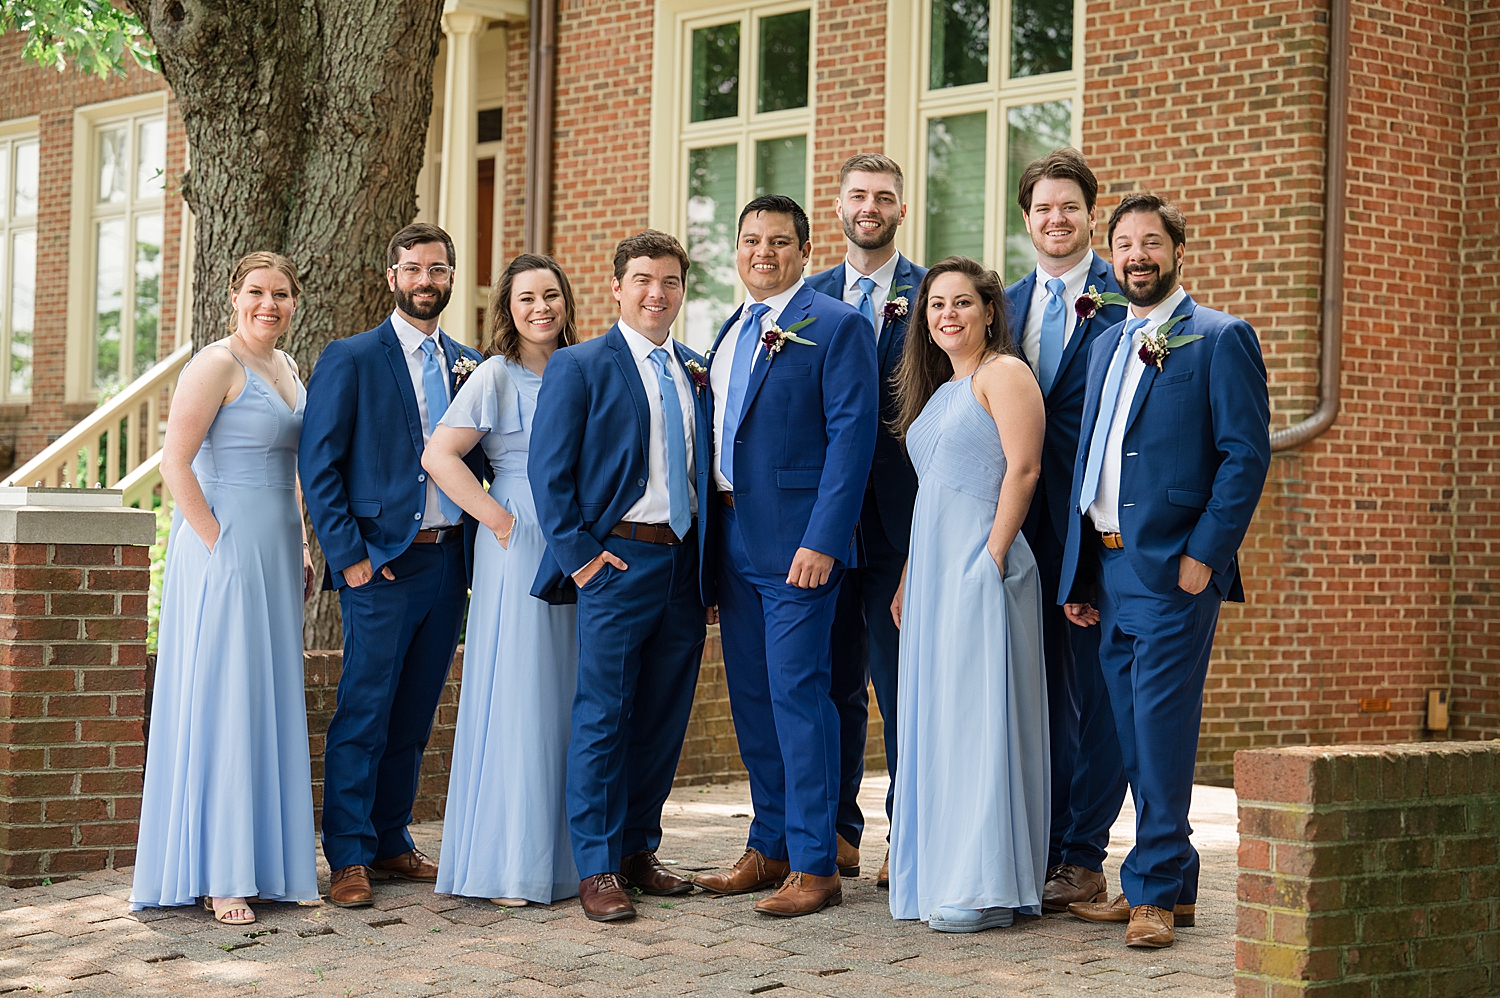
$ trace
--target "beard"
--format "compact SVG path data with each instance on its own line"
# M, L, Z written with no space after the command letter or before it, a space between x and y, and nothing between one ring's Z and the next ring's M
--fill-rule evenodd
M397 306L403 313L419 320L427 320L435 318L441 314L451 299L452 291L451 281L446 288L440 288L429 283L418 285L409 292L402 288L398 282L394 290L394 294ZM438 296L431 306L418 306L413 300L412 296L418 293L434 293Z
M1153 275L1143 274L1133 274L1127 270L1122 276L1121 290L1125 298L1133 305L1143 308L1159 304L1170 294L1177 284L1178 273L1174 263L1173 269L1163 272L1157 266ZM1144 279L1144 283L1132 283L1132 278Z
M882 218L880 227L872 231L861 230L856 224L856 217L841 217L844 233L849 241L864 250L873 250L882 248L888 245L894 240L898 223L897 219L886 223Z

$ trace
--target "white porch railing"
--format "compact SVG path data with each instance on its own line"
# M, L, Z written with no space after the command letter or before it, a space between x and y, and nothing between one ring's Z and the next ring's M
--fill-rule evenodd
M167 356L7 478L0 485L55 487L102 487L122 489L125 505L150 509L152 492L161 487L163 502L169 501L160 477L159 464L165 417L178 376L193 352L189 342Z

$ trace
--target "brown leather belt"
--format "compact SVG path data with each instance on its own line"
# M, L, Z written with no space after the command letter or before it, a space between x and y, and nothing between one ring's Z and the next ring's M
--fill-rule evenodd
M1119 550L1124 548L1122 535L1118 532L1100 532L1100 536L1101 542L1105 548L1113 550Z
M634 540L671 546L682 544L684 539L678 537L668 524L648 524L623 521L614 526L610 531L611 535Z
M732 492L722 491L717 493L722 504L732 509L735 505L734 495Z
M419 530L413 539L412 543L427 544L440 543L461 533L462 528L458 526L451 526L442 528L429 528Z

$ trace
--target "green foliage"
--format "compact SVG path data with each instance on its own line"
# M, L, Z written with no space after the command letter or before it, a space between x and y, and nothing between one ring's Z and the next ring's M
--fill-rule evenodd
M112 72L124 76L127 54L138 65L152 71L158 69L155 49L140 21L131 13L118 9L105 0L0 0L0 32L19 31L27 35L22 54L28 61L62 70L70 60L80 72L104 78Z

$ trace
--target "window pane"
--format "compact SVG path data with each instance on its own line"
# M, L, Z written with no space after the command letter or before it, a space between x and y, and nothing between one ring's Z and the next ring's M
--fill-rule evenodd
M36 256L36 232L32 230L14 234L10 255L11 265L11 300L10 307L11 325L9 390L11 394L24 394L30 391L31 386Z
M97 224L97 249L95 363L95 385L103 391L120 386L120 353L123 299L127 262L127 232L125 219L110 219Z
M959 254L982 260L984 235L985 199L986 113L980 112L928 120L928 135L926 221L926 259L929 265L950 255Z
M164 119L145 121L138 126L137 139L138 152L136 196L143 198L161 197L165 189L165 159L166 131Z
M737 295L737 277L734 260L735 230L738 208L736 201L737 145L729 145L691 150L689 154L689 195L687 207L687 249L692 265L687 276L687 298L685 307L687 342L699 350L710 347L719 326L733 310Z
M806 135L758 141L756 145L756 179L755 195L778 194L788 196L801 203L806 199Z
M990 0L932 0L930 68L930 89L937 89L984 82L988 79Z
M39 182L38 156L39 148L38 142L33 141L18 144L15 149L15 187L13 205L13 215L17 217L30 216L36 214ZM0 183L0 191L3 191L3 183Z
M503 140L503 107L478 111L477 116L477 142L482 143Z
M740 22L693 30L691 121L696 122L737 116L738 109Z
M141 375L156 362L160 309L160 282L162 270L162 216L158 214L140 216L136 221L133 362L132 379Z
M1025 229L1023 215L1016 201L1020 176L1031 162L1054 150L1071 144L1070 100L1011 107L1008 112L1006 227L1004 276L1007 284L1014 283L1036 266L1035 249Z
M104 202L124 202L129 167L126 155L128 131L123 127L101 131L99 145L99 201Z
M1014 0L1012 7L1010 70L1012 78L1066 71L1072 67L1074 0Z
M806 107L808 103L810 10L803 10L760 19L759 80L758 111L765 112Z

